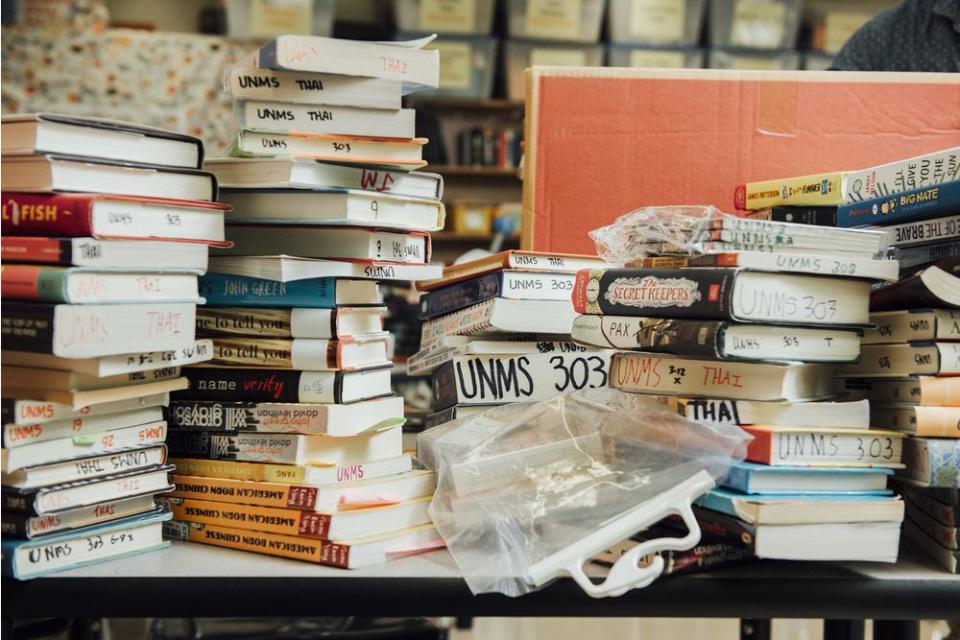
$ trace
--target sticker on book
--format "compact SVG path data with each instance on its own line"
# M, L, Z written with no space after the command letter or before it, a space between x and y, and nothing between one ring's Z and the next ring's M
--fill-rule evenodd
M685 278L658 278L654 276L638 277L616 278L609 286L604 294L605 300L611 304L617 304L632 307L653 308L672 307L689 307L702 298L696 281Z

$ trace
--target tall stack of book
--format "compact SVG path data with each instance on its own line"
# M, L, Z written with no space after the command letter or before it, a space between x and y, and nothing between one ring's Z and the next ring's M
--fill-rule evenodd
M902 433L869 431L868 403L828 402L837 392L832 379L834 364L857 361L860 351L860 330L868 323L871 281L897 279L896 262L873 259L885 244L882 232L820 229L811 226L711 215L679 230L690 235L676 245L708 252L693 256L654 256L638 259L626 268L581 271L572 294L578 314L572 336L579 344L623 350L612 357L609 385L622 391L656 395L692 420L738 424L754 436L745 463L736 466L727 481L699 500L705 543L718 543L719 560L742 558L742 554L723 546L747 543L757 557L802 560L857 560L896 561L904 505L884 487L891 468L900 466Z
M570 332L575 315L569 299L577 270L603 265L598 257L518 251L507 251L447 267L441 279L418 282L418 289L426 292L421 298L422 332L420 350L407 361L409 375L432 375L433 411L425 420L425 428L487 410L491 407L516 402L536 402L564 392L607 386L610 351L579 346L571 341Z
M187 387L179 367L211 358L212 346L209 340L194 340L199 275L206 269L208 245L224 242L224 205L216 204L216 180L200 170L204 148L199 140L161 130L97 119L38 114L3 117L2 208L3 466L3 573L21 579L162 547L161 522L166 519L155 502L154 495L169 490L165 423L162 412L170 391Z
M899 262L899 281L877 288L872 294L870 322L875 326L864 333L861 361L837 368L850 397L865 397L871 404L871 428L894 430L908 435L903 452L902 487L907 506L906 535L955 573L958 566L958 489L960 482L960 376L960 352L960 280L957 276L960 252L960 147L954 147L911 158L853 172L840 172L746 185L740 193L747 209L773 208L758 215L826 227L859 227L882 230L888 235L891 256Z
M185 370L191 388L177 393L169 408L175 491L166 500L175 519L164 527L170 537L348 568L380 562L395 554L436 547L440 543L426 511L434 489L433 472L416 470L402 448L403 400L391 391L391 337L383 328L383 297L377 281L436 277L440 269L430 266L430 231L443 228L442 179L437 175L400 171L421 165L412 110L399 108L405 82L437 86L437 53L413 47L283 35L260 50L253 64L232 70L229 80L239 123L238 153L277 157L212 159L206 166L223 182L223 199L235 208L226 232L233 246L200 282L207 303L198 313L197 332L213 339L213 360Z

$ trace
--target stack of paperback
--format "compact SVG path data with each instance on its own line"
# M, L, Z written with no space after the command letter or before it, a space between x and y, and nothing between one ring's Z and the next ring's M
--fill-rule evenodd
M871 404L871 427L878 429L891 429L907 434L903 453L904 469L899 473L907 508L906 535L954 574L958 571L960 531L957 494L960 489L960 277L956 276L960 259L924 268L921 272L874 291L871 320L876 326L865 334L862 357L859 363L838 368L849 392L868 398Z
M446 268L441 279L418 283L418 289L427 292L421 298L422 333L420 350L407 361L409 375L432 374L434 412L426 417L425 428L507 403L540 401L568 391L606 386L611 352L573 344L569 335L575 316L570 299L577 270L604 264L598 257L518 251L507 251Z
M168 411L176 489L166 501L175 519L164 527L170 537L349 568L383 561L394 554L434 548L440 543L426 511L435 485L432 472L416 470L402 448L403 400L391 391L391 337L383 328L383 298L377 281L435 277L440 269L430 266L430 232L443 227L442 183L439 175L397 172L423 163L394 155L418 151L422 142L413 141L413 111L399 108L404 79L435 87L439 66L436 52L410 47L283 35L258 53L255 66L234 69L229 77L240 127L238 150L276 158L219 159L206 163L225 185L223 198L235 207L226 235L234 245L227 255L212 259L212 271L200 281L207 305L198 311L197 332L213 340L213 359L185 370L190 390L176 393Z
M169 490L164 442L167 428L161 411L171 391L187 387L179 366L210 359L213 345L194 336L199 275L207 268L207 244L223 244L225 206L216 204L216 180L200 170L203 149L199 139L112 121L39 114L3 117L2 210L3 462L3 571L20 579L162 547L161 516L153 495Z
M896 262L872 258L883 246L883 234L871 230L824 231L806 226L709 214L706 219L673 221L690 233L684 246L700 255L640 258L626 268L579 272L572 297L578 314L572 336L579 344L624 350L612 358L609 385L627 392L659 395L693 421L737 423L754 436L745 463L736 467L728 480L699 501L706 543L718 543L716 563L743 557L725 545L747 544L756 557L803 560L896 560L904 504L885 488L890 469L900 467L902 433L870 430L868 402L823 402L837 394L832 372L835 364L856 361L860 353L860 328L868 325L871 280L896 280Z

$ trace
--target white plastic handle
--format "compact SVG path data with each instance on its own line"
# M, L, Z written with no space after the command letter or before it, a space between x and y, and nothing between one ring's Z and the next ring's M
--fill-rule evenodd
M541 586L562 575L570 575L589 596L598 597L620 596L632 589L646 587L661 574L665 564L663 558L656 554L649 566L641 568L637 563L646 555L663 551L689 549L699 543L701 532L692 510L692 504L695 499L713 488L714 480L707 471L702 470L676 486L638 505L572 545L540 561L530 568L530 578L535 586ZM604 582L595 585L584 572L584 564L613 545L649 527L670 515L680 515L689 531L684 537L658 538L642 542L621 557L610 570Z

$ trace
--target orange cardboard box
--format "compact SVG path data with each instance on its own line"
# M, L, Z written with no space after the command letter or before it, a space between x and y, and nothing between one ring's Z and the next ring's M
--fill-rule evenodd
M528 70L528 100L524 170L524 212L522 248L537 251L595 253L587 232L643 205L710 204L732 212L735 186L746 182L868 167L960 144L960 74L747 71L545 67Z

